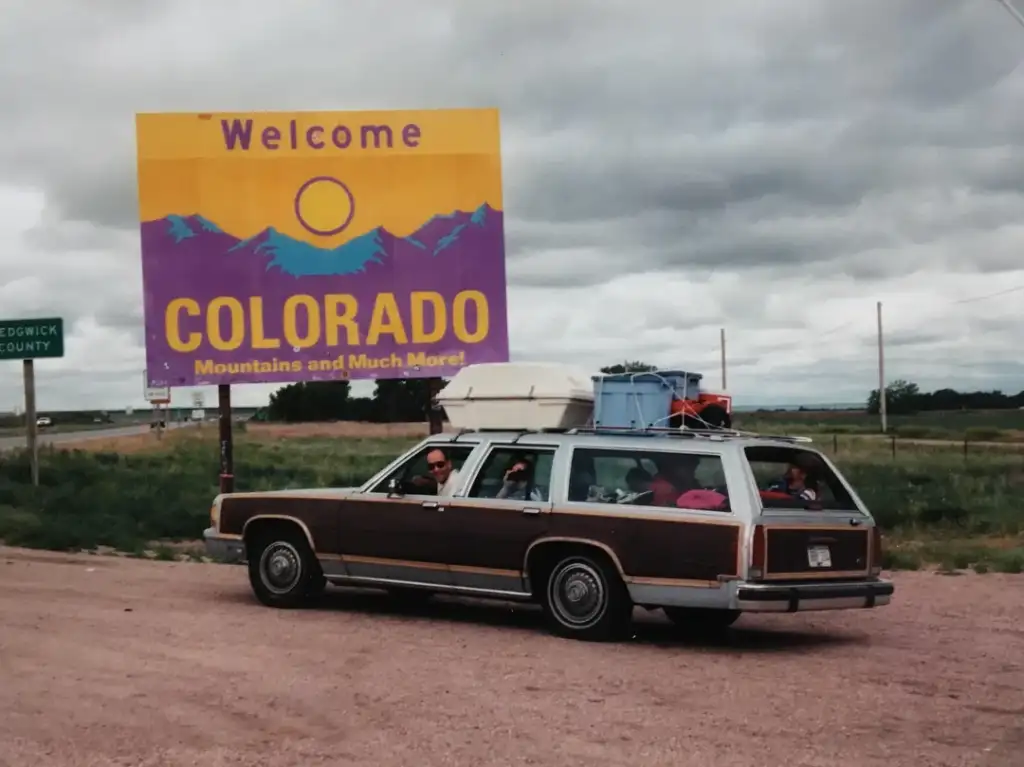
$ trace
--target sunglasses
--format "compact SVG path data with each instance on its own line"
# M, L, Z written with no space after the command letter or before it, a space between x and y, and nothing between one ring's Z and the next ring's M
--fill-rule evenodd
M442 468L446 466L448 462L445 460L441 460L443 461L428 462L428 469L438 469Z

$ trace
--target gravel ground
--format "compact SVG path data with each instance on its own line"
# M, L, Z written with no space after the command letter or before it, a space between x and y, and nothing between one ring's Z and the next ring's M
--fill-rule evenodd
M0 548L0 766L62 767L66 765L396 765L526 765L759 766L1024 765L1024 577L898 573L896 602L873 611L791 616L743 616L727 636L708 641L682 637L657 613L638 612L635 639L620 645L593 645L547 636L536 609L450 599L416 610L400 610L379 593L331 591L315 609L279 612L254 603L242 567L54 554Z

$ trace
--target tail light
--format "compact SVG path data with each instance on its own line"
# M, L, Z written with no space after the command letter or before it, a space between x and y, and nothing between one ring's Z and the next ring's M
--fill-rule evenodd
M761 525L755 525L753 531L751 557L748 575L749 579L758 579L763 577L765 564L766 547L765 528Z
M881 530L876 523L872 529L870 564L870 575L877 576L881 573L882 569L883 547Z

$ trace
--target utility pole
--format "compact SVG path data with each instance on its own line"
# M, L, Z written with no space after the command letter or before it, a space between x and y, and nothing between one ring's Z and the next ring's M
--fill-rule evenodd
M724 392L727 388L727 374L726 351L726 340L725 329L721 327L720 334L720 345L721 367L721 387Z
M879 389L879 403L881 423L881 429L883 433L887 433L887 401L885 381L884 360L883 324L882 317L882 301L877 301L878 367Z

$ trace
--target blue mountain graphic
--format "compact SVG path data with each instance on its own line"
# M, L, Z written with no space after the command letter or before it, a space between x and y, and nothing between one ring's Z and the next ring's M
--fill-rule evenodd
M196 232L193 226L197 227L202 231L214 233L222 233L221 228L201 215L194 214L189 216L170 215L165 218L170 224L168 234L175 239L176 244L195 236Z
M384 264L397 243L403 243L435 256L456 243L468 227L485 228L491 223L500 227L500 214L485 203L471 213L463 211L435 215L410 235L400 239L381 227L377 227L335 248L321 248L293 238L270 227L227 248L227 252L248 252L271 256L266 269L277 268L294 277L358 274L373 264ZM235 238L207 218L194 214L188 216L170 215L165 218L167 225L166 233L176 244L198 237L205 242L204 234Z
M229 251L250 249L254 252L273 256L266 269L277 267L286 273L295 276L322 276L359 273L370 263L383 263L386 256L384 238L390 234L381 228L376 228L333 249L322 249L279 232L272 227L233 246Z

